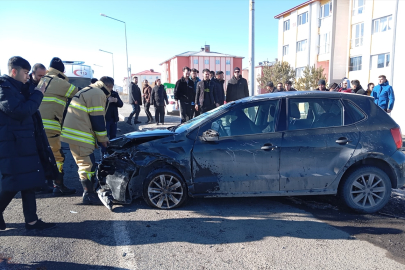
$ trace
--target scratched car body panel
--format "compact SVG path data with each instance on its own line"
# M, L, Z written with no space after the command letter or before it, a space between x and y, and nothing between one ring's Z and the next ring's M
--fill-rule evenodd
M159 192L159 188L152 188L150 184L157 171L161 174L161 180L168 175L184 184L184 196L197 197L289 196L295 195L336 194L345 193L344 183L362 168L373 168L379 170L376 177L383 178L374 187L379 193L367 203L367 196L374 191L366 185L372 183L375 174L367 173L360 177L370 177L364 186L364 201L355 196L362 192L354 189L362 184L352 183L350 196L360 209L356 210L372 212L383 204L389 190L404 185L405 177L404 170L405 156L399 148L393 132L400 127L389 116L374 104L372 98L359 95L313 91L303 92L268 94L251 97L224 105L178 126L165 129L144 130L130 133L112 140L108 152L109 156L99 165L98 176L102 185L110 190L115 201L121 203L129 203L135 198L143 196L148 201L148 192ZM182 201L175 199L167 189L158 204L151 203L153 196L149 194L149 204L160 208L164 197L169 208L177 207ZM383 196L384 200L378 205L377 201ZM169 206L169 199L173 200L173 205Z

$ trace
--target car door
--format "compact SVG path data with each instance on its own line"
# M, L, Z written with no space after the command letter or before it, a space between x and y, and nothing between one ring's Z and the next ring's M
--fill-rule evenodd
M281 143L281 132L275 132L279 100L268 100L259 102L243 103L238 105L221 115L207 122L200 127L199 133L192 152L192 173L194 185L194 193L207 196L211 195L216 196L222 195L235 196L248 196L253 194L257 195L279 190L279 147ZM207 142L200 139L204 132L210 129L219 132L219 140L212 142Z
M284 134L281 147L280 162L280 190L289 191L305 191L317 189L328 189L328 186L335 180L338 173L344 166L350 158L357 146L360 134L356 126L349 121L349 117L340 99L310 98L289 98L287 101L287 129Z

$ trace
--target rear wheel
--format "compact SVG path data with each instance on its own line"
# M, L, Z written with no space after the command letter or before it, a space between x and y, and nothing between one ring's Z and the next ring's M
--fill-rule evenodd
M180 206L188 199L186 185L182 178L178 173L173 170L169 168L164 168L153 171L148 177L144 184L144 192L143 196L148 205L156 208L163 209L172 209Z
M391 195L391 182L387 174L380 169L375 167L361 167L350 174L345 181L340 191L343 200L347 206L359 212L367 213L371 213L379 211L386 205Z

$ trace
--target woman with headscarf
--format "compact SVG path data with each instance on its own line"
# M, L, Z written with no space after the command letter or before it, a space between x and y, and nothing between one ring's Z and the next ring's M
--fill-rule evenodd
M168 103L168 99L166 91L161 83L160 79L155 80L155 85L152 91L151 96L151 104L154 105L155 109L155 117L156 123L157 125L162 124L163 126L164 122L165 110L165 101L167 105Z

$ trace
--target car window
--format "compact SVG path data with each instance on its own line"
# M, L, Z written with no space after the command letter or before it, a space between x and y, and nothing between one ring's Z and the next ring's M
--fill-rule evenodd
M354 104L351 101L345 100L343 101L350 115L350 116L346 117L349 119L345 120L345 122L346 125L361 121L362 120L366 117L364 113Z
M212 129L218 132L221 137L245 135L253 134L275 132L275 114L277 110L278 100L269 100L271 101L257 102L250 104L244 104L228 111L216 118L210 121L200 128L200 135L208 129Z
M342 104L339 99L329 99L309 98L304 99L288 99L288 130L308 129L315 128L320 128L336 126L344 126L344 108Z

